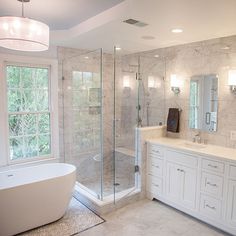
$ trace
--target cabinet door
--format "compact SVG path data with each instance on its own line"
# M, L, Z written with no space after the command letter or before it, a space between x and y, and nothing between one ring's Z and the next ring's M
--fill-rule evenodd
M176 164L168 162L167 165L167 173L166 190L167 198L172 201L178 203L179 203L181 190L181 173L179 170L181 169L181 165Z
M182 174L182 176L181 197L180 197L183 204L186 207L192 208L192 209L196 207L196 195L197 177L197 170L191 168L181 166L180 171Z
M227 219L228 223L236 228L236 181L230 180L229 183L229 187L227 203Z

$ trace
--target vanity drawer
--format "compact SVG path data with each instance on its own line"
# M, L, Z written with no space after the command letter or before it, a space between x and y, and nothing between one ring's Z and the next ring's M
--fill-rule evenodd
M198 166L198 158L189 154L181 153L182 152L177 152L169 150L167 150L166 153L166 159L172 162L177 162L177 163L185 165L190 167L193 168Z
M215 219L216 218L221 218L222 204L221 200L216 199L209 196L203 195L201 195L200 206L200 212L203 213L204 216L207 215Z
M153 157L157 156L161 158L162 158L164 154L164 150L163 147L157 146L159 145L150 144L149 149L149 155L151 156L155 156Z
M229 172L229 176L234 179L236 179L236 166L232 165L230 165Z
M156 158L150 158L149 163L148 175L149 174L150 174L154 176L157 176L162 177L163 173L163 160Z
M163 184L162 179L159 178L151 175L148 175L147 182L147 191L148 191L156 195L161 195L163 190L162 191L163 187Z
M201 186L201 190L206 193L208 193L214 195L216 197L220 197L222 196L223 186L223 179L222 177L207 173L203 172L202 173Z
M222 173L223 175L224 171L224 163L216 161L205 159L203 159L202 162L202 168L208 170L220 173Z

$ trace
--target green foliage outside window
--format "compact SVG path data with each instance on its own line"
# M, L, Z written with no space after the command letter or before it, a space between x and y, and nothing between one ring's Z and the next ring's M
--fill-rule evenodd
M46 68L35 68L10 65L6 67L7 88L8 106L9 141L10 147L10 156L11 160L47 155L51 153L50 117L49 106L49 70Z

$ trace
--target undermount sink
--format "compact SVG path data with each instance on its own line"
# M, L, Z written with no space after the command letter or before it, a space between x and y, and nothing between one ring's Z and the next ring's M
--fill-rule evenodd
M184 146L188 148L199 149L206 148L206 145L202 144L195 143L191 142L184 142L183 145Z

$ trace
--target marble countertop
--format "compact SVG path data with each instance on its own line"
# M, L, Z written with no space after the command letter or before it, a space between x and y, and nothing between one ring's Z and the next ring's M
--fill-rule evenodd
M162 137L161 138L151 139L145 140L150 143L173 148L197 154L202 154L205 156L210 156L217 157L229 160L236 161L236 149L223 147L214 145L206 144L208 145L194 143L186 140L174 138Z

